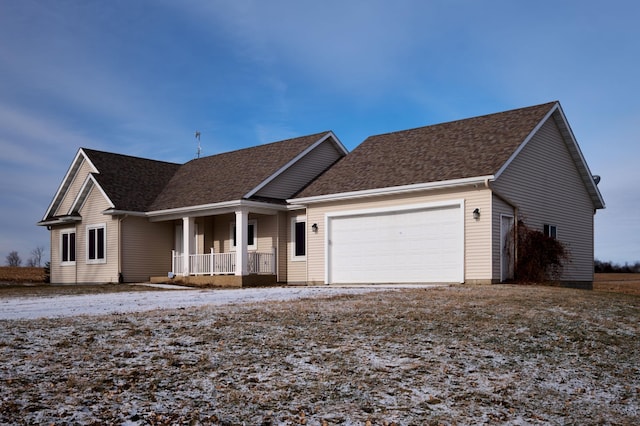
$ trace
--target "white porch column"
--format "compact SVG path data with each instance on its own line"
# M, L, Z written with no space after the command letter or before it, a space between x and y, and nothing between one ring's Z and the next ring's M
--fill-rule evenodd
M193 254L195 245L194 243L194 239L195 219L192 217L184 217L183 222L183 276L189 276L190 272L189 268L190 264L190 254Z
M247 244L248 236L248 212L245 210L239 210L235 212L236 218L236 265L235 276L243 276L248 274L247 262L248 252Z

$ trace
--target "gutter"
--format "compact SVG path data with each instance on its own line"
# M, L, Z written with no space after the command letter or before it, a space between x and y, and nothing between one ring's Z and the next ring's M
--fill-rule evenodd
M336 201L386 195L394 195L419 191L443 189L461 186L484 184L486 181L494 179L493 175L476 177L424 183L378 188L340 193L288 199L287 203L298 205L303 205L322 202Z

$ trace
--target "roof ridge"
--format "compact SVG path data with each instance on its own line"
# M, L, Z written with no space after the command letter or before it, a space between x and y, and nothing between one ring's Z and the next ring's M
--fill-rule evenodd
M125 157L127 158L154 162L175 165L181 165L182 163L171 162L171 161L160 160L144 157L131 155L112 152L83 147L79 148L84 152L88 154L93 153L100 154L98 155L104 154L111 155L119 157Z
M532 109L548 105L550 106L559 103L557 100L530 106L515 108L509 110L468 117L465 118L436 123L423 126L419 126L411 128L382 133L369 136L364 140L366 140L380 136L392 135L401 133L405 133L426 128L445 125L454 123L463 122L469 120L474 120L493 116L497 116L505 114L514 113L514 112Z
M182 164L186 164L198 160L200 160L217 156L241 152L243 151L250 150L262 147L270 146L275 144L284 143L305 138L316 136L325 135L333 131L330 130L321 132L315 133L290 138L266 143L262 144L245 147L232 150L228 151L221 152L190 160Z

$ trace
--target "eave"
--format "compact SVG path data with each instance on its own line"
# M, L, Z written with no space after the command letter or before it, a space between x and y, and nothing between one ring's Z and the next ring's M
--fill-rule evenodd
M421 191L443 189L465 186L480 185L484 185L487 180L494 180L494 175L481 176L449 180L445 181L420 183L416 184L388 187L323 195L290 199L286 201L292 205L304 205L316 203L346 200L379 196L392 195L396 195Z
M62 216L52 217L41 221L36 224L39 226L50 226L65 225L82 221L82 217L78 215L66 215Z
M271 215L276 214L277 211L286 211L288 206L269 203L241 199L217 203L208 204L184 207L147 212L145 215L150 221L154 222L179 219L185 217L198 217L216 215L231 213L241 210L246 210L255 213Z

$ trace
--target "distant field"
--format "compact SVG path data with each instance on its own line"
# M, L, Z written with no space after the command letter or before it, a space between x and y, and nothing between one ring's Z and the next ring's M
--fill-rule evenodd
M44 282L44 268L28 267L0 267L0 283L40 283Z
M600 273L595 275L593 289L597 291L602 291L622 293L627 294L640 295L640 274L628 273Z
M627 294L640 295L640 274L626 273L600 273L595 275L593 289L597 291L617 292ZM0 267L0 284L9 284L28 283L39 284L44 282L44 268L22 267L5 267Z

